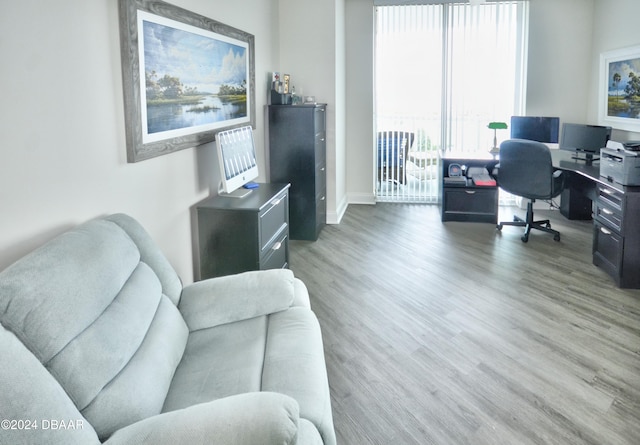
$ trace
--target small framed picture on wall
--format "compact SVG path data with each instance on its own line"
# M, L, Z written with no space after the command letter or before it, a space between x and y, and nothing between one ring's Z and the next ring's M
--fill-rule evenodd
M600 81L599 112L599 123L618 129L635 132L640 132L640 45L602 53L600 59Z

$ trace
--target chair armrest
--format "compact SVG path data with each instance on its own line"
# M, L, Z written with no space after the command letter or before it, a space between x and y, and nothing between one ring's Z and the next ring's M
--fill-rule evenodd
M263 271L255 271L204 280L187 286L183 290L178 307L191 331L213 327L222 324L243 320L284 310L291 306L294 298L294 274L288 269L275 269Z
M165 413L142 420L115 432L103 445L168 445L183 444L198 445L221 444L247 445L264 444L295 444L297 439L299 412L299 406L295 400L282 394L265 392L255 392L233 396L197 405L184 409Z

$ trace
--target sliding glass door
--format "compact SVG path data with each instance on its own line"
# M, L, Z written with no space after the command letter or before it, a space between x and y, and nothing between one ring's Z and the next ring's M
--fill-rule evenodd
M495 121L508 122L511 115L520 114L524 106L528 1L474 4L447 4L376 7L375 65L375 90L378 174L376 179L378 201L437 202L438 150L457 151L470 153L489 150L493 144L493 131L487 128L488 123ZM413 136L396 142L397 147L389 147L389 134L401 134ZM498 139L508 139L508 131L503 130Z

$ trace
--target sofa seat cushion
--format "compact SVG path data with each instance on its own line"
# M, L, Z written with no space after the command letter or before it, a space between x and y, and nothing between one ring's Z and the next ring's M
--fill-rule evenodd
M233 323L200 330L190 333L183 357L176 371L163 408L163 412L181 409L197 403L203 403L236 394L260 391L268 320L267 315Z
M247 392L262 391L276 392L288 395L300 403L300 417L310 420L320 432L325 444L335 444L331 414L329 392L320 327L316 317L308 307L297 306L269 315L191 332L183 358L177 369L163 409L164 412L182 409L191 405Z

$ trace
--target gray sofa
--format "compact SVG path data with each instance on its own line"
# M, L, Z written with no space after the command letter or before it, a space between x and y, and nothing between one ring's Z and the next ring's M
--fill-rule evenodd
M253 272L202 281L183 287L178 276L145 230L133 218L120 214L87 222L55 238L0 273L0 401L0 444L176 444L336 444L320 327L310 307L306 286L288 270Z

